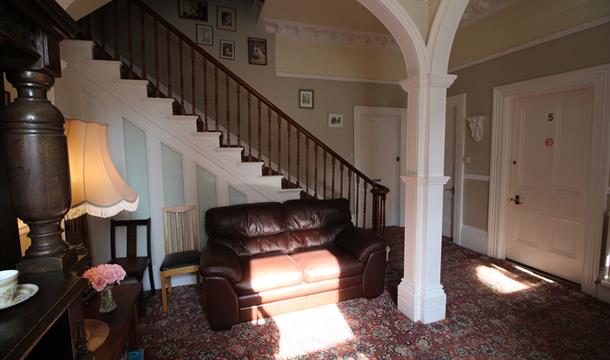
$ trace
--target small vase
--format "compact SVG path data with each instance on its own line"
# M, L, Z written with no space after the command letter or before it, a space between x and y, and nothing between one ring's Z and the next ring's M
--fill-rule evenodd
M102 313L107 313L112 311L116 308L116 304L112 294L112 286L106 286L102 291L100 294L100 303L99 312Z

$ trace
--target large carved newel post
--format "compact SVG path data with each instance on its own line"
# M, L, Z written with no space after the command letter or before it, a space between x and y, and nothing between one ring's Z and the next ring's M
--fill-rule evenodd
M0 123L11 192L11 199L16 215L29 226L32 243L25 256L17 265L19 270L25 272L40 272L66 269L74 263L75 256L61 236L60 221L69 209L71 201L67 144L64 132L64 118L60 111L48 101L46 94L54 82L53 76L43 72L22 70L9 72L6 77L18 91L18 98L8 106Z

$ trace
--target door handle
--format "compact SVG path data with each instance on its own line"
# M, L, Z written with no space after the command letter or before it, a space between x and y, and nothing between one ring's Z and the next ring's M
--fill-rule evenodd
M519 195L515 195L515 197L510 199L510 201L514 202L516 206L517 205L523 204L523 202L521 202L520 197Z

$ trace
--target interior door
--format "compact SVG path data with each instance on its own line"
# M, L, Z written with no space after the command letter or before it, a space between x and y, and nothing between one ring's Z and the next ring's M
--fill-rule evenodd
M400 125L401 113L391 113L384 111L369 111L360 113L358 121L355 148L356 167L370 178L389 188L390 191L386 199L386 226L399 225L399 218L398 214L399 206L398 196L399 192L399 181ZM372 212L372 194L368 193L367 198L367 215ZM367 216L366 221L367 227L371 227L371 217ZM360 205L359 214L364 214Z
M513 170L511 174L511 208L509 216L510 230L507 257L511 259L577 283L581 283L586 227L586 212L589 193L588 185L592 123L592 89L585 89L567 92L517 99L514 106L512 148Z
M454 206L455 182L454 184L455 172L455 136L457 117L457 107L448 105L446 111L445 140L444 167L444 175L449 177L448 182L444 185L443 200L443 217L442 234L447 237L452 238L453 234Z

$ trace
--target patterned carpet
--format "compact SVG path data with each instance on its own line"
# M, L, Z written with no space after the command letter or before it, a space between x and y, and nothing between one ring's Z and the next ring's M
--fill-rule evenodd
M447 295L447 319L428 325L412 322L398 311L395 304L396 288L402 275L402 229L394 228L385 232L391 250L386 283L388 291L374 300L358 299L275 317L260 323L246 323L235 326L229 331L213 332L207 324L200 288L193 286L176 288L170 297L170 312L162 314L159 291L149 302L146 316L140 320L139 332L146 359L265 359L280 358L319 359L610 359L610 306L572 289L522 270L505 261L494 260L457 246L447 240L443 240L442 283Z

